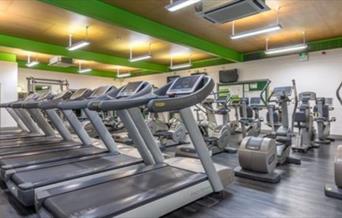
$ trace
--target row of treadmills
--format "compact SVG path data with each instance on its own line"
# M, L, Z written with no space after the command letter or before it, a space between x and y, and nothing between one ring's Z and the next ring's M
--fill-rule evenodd
M214 192L220 192L232 182L233 174L230 168L212 162L206 145L195 121L191 110L192 106L204 100L214 88L214 81L209 77L202 74L179 78L156 90L152 90L152 85L147 82L132 82L118 89L112 86L103 86L92 90L88 89L68 90L54 96L48 93L30 95L24 100L1 105L17 123L19 128L15 130L0 130L0 177L12 195L23 205L35 208L39 217L159 217ZM140 109L143 105L151 112L179 111L194 146L198 154L199 159L182 158L178 157L165 159L155 139L147 127ZM117 111L136 147L121 147L115 142L100 118L98 111ZM75 114L76 109L83 110L99 136L100 140L90 138ZM72 135L66 125L66 121L72 128L74 133Z

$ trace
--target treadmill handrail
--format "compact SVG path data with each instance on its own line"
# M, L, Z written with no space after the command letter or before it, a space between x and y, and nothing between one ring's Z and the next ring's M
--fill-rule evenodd
M88 98L83 100L65 101L58 103L57 107L62 110L82 109L86 109L88 106L89 102L96 100L96 101L100 101L108 99L112 99L112 96L117 94L118 92L118 91L115 87L115 89L103 95L96 97L88 97Z
M152 98L153 98L157 97L151 93L153 89L152 85L147 82L143 82L143 88L133 95L122 98L116 98L112 96L107 96L107 98L102 100L96 100L90 101L88 105L88 109L98 111L122 110L138 107L144 105L146 105L148 101ZM118 93L125 87L125 85L118 90Z
M135 98L128 98L116 99L101 101L93 101L89 102L88 107L88 109L92 110L101 111L120 110L128 109L138 107L144 105L145 105L152 99L150 98L155 98L158 96L152 95L148 96L144 96Z

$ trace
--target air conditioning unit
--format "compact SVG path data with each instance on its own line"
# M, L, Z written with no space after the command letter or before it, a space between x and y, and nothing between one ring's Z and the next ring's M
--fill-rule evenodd
M265 4L265 0L230 0L224 3L221 1L216 1L204 0L202 4L201 10L199 13L203 18L213 23L220 23L220 24L233 21L239 19L257 14L271 9Z
M59 56L55 56L49 59L49 64L50 66L65 67L69 67L74 65L73 60L72 58L65 57Z

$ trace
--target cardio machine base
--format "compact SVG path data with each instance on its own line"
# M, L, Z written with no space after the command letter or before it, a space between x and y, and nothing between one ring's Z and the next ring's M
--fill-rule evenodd
M325 194L326 196L342 200L342 189L337 187L336 185L328 184L326 185L325 186Z
M305 153L312 149L315 149L320 147L320 145L313 143L310 145L301 145L303 146L293 145L291 147L292 151L297 152Z
M277 164L279 165L290 164L301 165L301 159L296 157L293 157L289 156L288 158L287 156L286 162L283 164Z
M167 148L174 147L182 145L190 145L190 142L187 141L183 142L175 143L170 140L170 142L164 143L159 145L162 150L166 149ZM157 139L156 141L158 141Z
M243 169L239 166L234 169L235 176L242 178L244 178L262 182L271 183L276 184L274 183L279 183L281 179L281 173L280 171L276 169L271 173L259 173L246 170Z
M318 146L323 145L327 145L331 144L332 140L326 139L328 140L316 140L315 139L314 144Z
M227 146L224 150L224 152L228 153L233 154L237 153L238 149L233 147Z
M195 149L194 149L193 145L189 144L187 145L182 145L177 147L175 154L176 157L185 157L194 158L198 158L198 156ZM237 153L237 149L232 147L227 147L223 149L218 148L213 146L214 147L209 147L209 152L211 157L212 156L224 152L232 154Z

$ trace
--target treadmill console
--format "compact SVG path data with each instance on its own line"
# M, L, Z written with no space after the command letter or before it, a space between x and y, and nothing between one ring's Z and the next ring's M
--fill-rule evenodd
M131 96L137 93L142 87L143 86L143 82L139 81L141 82L132 82L128 83L125 87L121 89L117 96L117 98L126 97Z
M250 106L261 106L262 104L261 105L261 101L260 97L251 97L250 100Z
M204 75L192 75L194 76L180 77L175 79L172 84L169 88L166 93L166 95L171 95L188 94L193 93L197 88L202 80L202 77L203 79Z
M40 96L35 100L40 101L51 98L52 97L52 93L48 91L46 92L45 92L41 94L40 95Z
M90 96L92 98L98 97L106 94L106 93L113 87L109 85L107 86L102 86L95 89Z
M302 101L316 100L316 93L312 92L302 92L300 93L299 94L299 100Z
M81 88L83 89L79 89L71 95L70 99L71 101L81 99L81 98L88 97L88 95L87 95L90 91L90 90L86 88Z
M67 98L70 96L71 96L72 91L70 90L66 90L61 92L55 96L54 97L53 99L55 100L59 100Z
M286 86L282 87L278 87L274 88L273 92L273 96L279 97L282 96L291 96L292 94L292 86Z
M333 98L325 98L325 104L329 106L333 106Z

